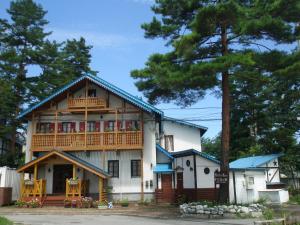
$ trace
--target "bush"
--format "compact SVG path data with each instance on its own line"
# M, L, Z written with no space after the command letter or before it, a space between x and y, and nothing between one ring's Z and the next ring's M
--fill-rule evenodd
M288 201L291 203L295 203L299 205L300 205L300 194L296 194L298 195L290 196L290 200Z
M121 206L124 207L128 207L129 206L129 202L127 198L123 199L120 201Z
M15 202L15 206L20 208L27 207L27 203L24 201L18 200Z
M263 211L263 217L267 220L272 220L274 217L274 213L273 209L267 208Z

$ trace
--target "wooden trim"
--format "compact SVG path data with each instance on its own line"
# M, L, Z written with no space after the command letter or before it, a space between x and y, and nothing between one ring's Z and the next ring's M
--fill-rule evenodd
M77 166L89 171L90 172L99 176L103 178L107 178L108 176L101 174L103 173L98 173L98 172L91 169L82 164L81 164L76 161L66 157L57 151L52 151L47 154L26 164L18 169L17 172L21 172L43 160L53 155L57 155L69 162L73 164L77 165Z
M38 166L37 162L34 166L34 180L37 180L37 174L38 170L36 169L38 169L37 164Z
M73 165L73 169L72 173L73 171L72 176L74 180L76 177L76 167L74 163Z
M143 149L141 152L141 200L143 203L144 199L144 179L143 164Z

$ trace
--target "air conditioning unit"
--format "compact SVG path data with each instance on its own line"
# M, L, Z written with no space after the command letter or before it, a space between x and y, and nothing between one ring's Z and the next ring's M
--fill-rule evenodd
M254 177L252 176L247 176L245 177L246 181L246 189L254 189Z

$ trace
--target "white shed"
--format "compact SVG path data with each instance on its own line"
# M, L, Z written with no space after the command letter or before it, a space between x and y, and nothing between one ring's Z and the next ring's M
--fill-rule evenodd
M4 166L6 167L0 167L0 187L11 187L12 189L12 200L14 201L18 199L20 195L20 176L16 171L16 169L11 168Z

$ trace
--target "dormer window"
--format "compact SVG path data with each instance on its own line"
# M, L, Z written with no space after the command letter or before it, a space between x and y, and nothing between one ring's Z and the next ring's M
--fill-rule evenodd
M96 97L96 89L89 89L88 92L88 97Z

